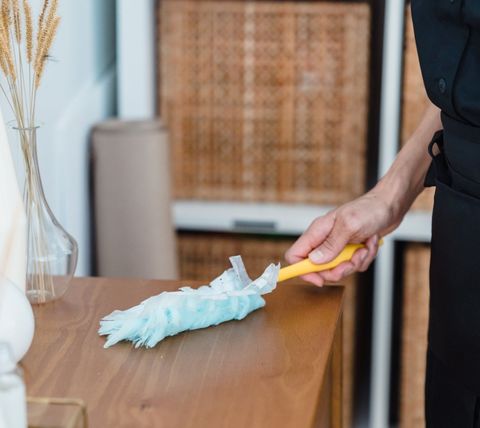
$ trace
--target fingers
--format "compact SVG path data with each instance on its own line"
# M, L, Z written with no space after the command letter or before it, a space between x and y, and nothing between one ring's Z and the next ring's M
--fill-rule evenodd
M378 249L378 236L374 235L365 242L366 248L361 248L355 252L350 261L341 263L333 269L317 273L312 273L301 277L302 279L315 285L321 287L327 283L337 283L346 277L356 272L362 272L366 271L376 256Z
M378 236L375 235L367 240L365 244L367 248L362 248L356 251L349 262L345 262L331 270L318 273L325 281L337 282L350 275L356 272L363 272L367 270L378 252Z
M309 253L309 257L312 262L316 264L320 264L328 262L334 259L343 249L349 242L352 236L352 227L339 218L334 223L333 227L330 232L319 246Z
M366 256L363 261L362 261L358 270L359 272L363 272L366 271L375 258L378 252L379 246L378 244L379 240L378 235L374 235L366 241L365 245L366 245L368 251Z
M354 272L355 268L352 263L348 262L344 262L335 268L334 269L317 273L312 273L301 276L302 279L319 287L323 286L327 283L337 283L347 276Z
M301 276L300 278L310 283L319 287L321 287L324 285L325 281L319 274L315 273L311 273Z
M336 283L340 281L347 276L348 276L356 271L355 265L351 262L344 262L331 270L325 271L317 273L312 273L301 276L302 279L317 286L321 287L327 283Z
M332 212L322 217L317 218L299 238L285 254L285 258L288 263L292 264L307 258L310 253L328 236L334 224L334 216Z
M319 274L324 281L325 284L327 282L332 283L336 283L340 281L345 277L349 275L355 271L355 267L352 262L344 262L339 265L333 269L326 271L320 272Z
M365 260L368 256L368 249L366 248L362 248L358 250L357 250L352 257L351 261L354 266L354 271L357 272L361 269Z

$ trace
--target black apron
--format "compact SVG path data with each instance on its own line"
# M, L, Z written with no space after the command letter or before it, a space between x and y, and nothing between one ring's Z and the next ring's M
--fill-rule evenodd
M436 186L432 225L432 250L430 272L430 303L429 346L432 351L454 375L473 391L480 395L480 238L480 127L468 125L442 113L443 131L436 133L428 149L433 159L425 181L425 186Z
M432 254L430 272L430 305L429 348L438 360L436 367L441 367L480 398L480 261L478 245L480 241L480 0L412 0L411 4L415 35L425 87L430 100L442 110L443 131L436 134L430 146L433 161L426 178L426 185L436 185L436 190L432 226Z

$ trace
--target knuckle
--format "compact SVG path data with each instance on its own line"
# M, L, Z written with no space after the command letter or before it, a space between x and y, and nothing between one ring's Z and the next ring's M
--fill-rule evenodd
M342 274L343 273L339 272L330 271L326 276L326 280L330 282L337 282L341 280L342 278Z
M353 233L358 232L360 229L362 225L362 221L360 216L356 211L350 210L342 214L341 221L342 225L348 232Z
M321 226L325 220L323 216L321 216L316 218L315 218L311 224L310 228L316 228L321 227Z
M326 238L326 239L322 244L322 249L323 249L327 252L331 253L335 251L337 246L336 243L337 242L335 238L330 236Z
M360 266L361 267L357 270L360 272L363 272L367 271L370 266L371 262L370 260L365 262Z
M354 262L352 261L353 266L352 269L356 271L358 271L363 265L364 264L360 261L356 261Z
M312 222L310 226L310 227L314 228L323 226L325 222L329 222L336 217L336 213L335 210L333 210L323 215L316 217Z
M292 263L293 261L293 254L292 249L290 249L286 251L284 255L285 260L289 263Z

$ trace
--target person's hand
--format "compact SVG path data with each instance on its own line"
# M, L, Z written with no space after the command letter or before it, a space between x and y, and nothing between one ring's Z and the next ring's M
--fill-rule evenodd
M302 276L303 279L318 286L323 286L325 282L338 282L343 278L355 272L363 272L368 268L377 254L379 237L383 236L395 229L400 223L403 215L396 214L394 210L379 193L374 190L357 199L337 208L325 215L314 220L310 226L286 253L285 258L291 264L295 263L308 257L314 264L322 264L333 260L348 243L363 243L367 246L356 251L350 261L342 263L332 270Z

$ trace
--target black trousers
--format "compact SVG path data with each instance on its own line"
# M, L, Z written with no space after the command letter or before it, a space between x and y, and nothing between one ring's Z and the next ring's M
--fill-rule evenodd
M426 428L480 428L480 398L472 392L460 382L459 378L451 373L449 369L429 349L427 356L427 368L425 388L425 406Z
M430 273L429 348L444 364L450 373L471 391L480 397L480 254L478 244L480 240L480 128L456 121L443 113L442 118L444 129L435 135L429 149L433 159L432 165L427 175L426 185L436 185L435 200L432 219L432 245ZM452 427L472 426L471 425L439 425Z
M425 391L425 412L427 428L480 428L480 254L478 250L480 239L480 128L458 122L442 112L443 132L436 133L429 148L433 161L426 178L426 185L436 185L435 201L432 222L432 253L430 271L430 294L429 347Z

